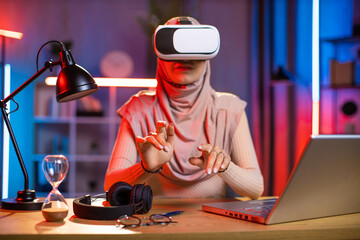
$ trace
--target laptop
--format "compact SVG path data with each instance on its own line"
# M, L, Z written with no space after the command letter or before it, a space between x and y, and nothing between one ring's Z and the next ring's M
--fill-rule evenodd
M290 176L288 181L279 198L244 201L238 201L211 203L202 205L202 210L208 212L264 224L272 224L295 221L360 212L360 135L318 135L311 137L306 148L296 166Z

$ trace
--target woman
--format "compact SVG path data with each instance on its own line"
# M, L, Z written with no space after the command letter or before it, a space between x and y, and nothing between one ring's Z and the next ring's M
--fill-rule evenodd
M157 75L158 86L155 91L143 91L132 97L118 112L122 119L119 132L105 178L105 190L109 189L112 184L119 181L127 182L132 185L147 182L152 188L155 196L170 198L198 198L225 197L227 183L237 194L255 199L263 193L263 179L258 164L248 125L245 109L246 103L232 94L215 92L210 85L210 65L209 60L192 60L166 61L158 58ZM179 17L168 20L167 24L179 24ZM191 24L199 24L195 19L187 17Z

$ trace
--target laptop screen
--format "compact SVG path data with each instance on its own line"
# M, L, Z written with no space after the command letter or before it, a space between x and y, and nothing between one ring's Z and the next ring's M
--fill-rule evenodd
M256 203L263 204L262 200L212 203L203 205L203 210L227 216L268 224L287 222L315 218L360 212L360 204L357 203L360 196L360 135L319 135L317 136L312 136L298 163L294 168L285 187L268 216L263 214L251 215L241 210L249 208Z
M349 213L360 212L360 204L357 203L360 196L360 135L320 135L316 136L312 136L309 143L296 167L294 169L285 188L279 198L272 213L270 215L267 222L272 223L322 217Z

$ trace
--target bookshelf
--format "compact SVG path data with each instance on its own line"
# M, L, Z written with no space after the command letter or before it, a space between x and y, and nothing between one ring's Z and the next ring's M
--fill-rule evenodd
M41 163L44 157L49 154L63 154L68 158L70 165L68 174L63 184L60 185L60 190L65 196L72 197L103 192L104 177L121 120L117 114L117 109L123 105L132 95L141 89L134 88L100 87L98 92L81 100L72 101L67 103L56 103L55 94L55 87L45 85L44 83L39 83L35 86L34 103L34 115L33 119L34 143L32 159L35 171L35 188L39 196L46 196L51 189L42 172L41 167ZM90 102L97 107L91 111L83 106L85 102Z
M329 71L322 74L320 109L322 109L320 117L321 127L320 132L326 134L360 134L360 36L354 36L350 37L333 39L322 39L320 43L327 47L331 46L332 54L323 58L327 65L321 65ZM348 110L350 105L352 109Z
M354 37L349 37L333 39L324 39L320 42L325 43L333 44L334 52L333 57L329 61L329 87L334 88L343 88L360 87L360 71L359 67L360 61L360 36L352 36ZM343 55L339 60L341 53L342 49L339 47L342 45L346 45L351 46L347 48L346 55L348 56L344 59Z

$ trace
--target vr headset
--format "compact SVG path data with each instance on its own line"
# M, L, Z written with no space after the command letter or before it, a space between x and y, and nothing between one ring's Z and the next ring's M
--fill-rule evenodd
M183 25L161 25L156 28L154 35L154 45L155 51L158 57L164 60L205 60L210 59L216 56L220 47L220 36L218 30L214 26L208 25Z

